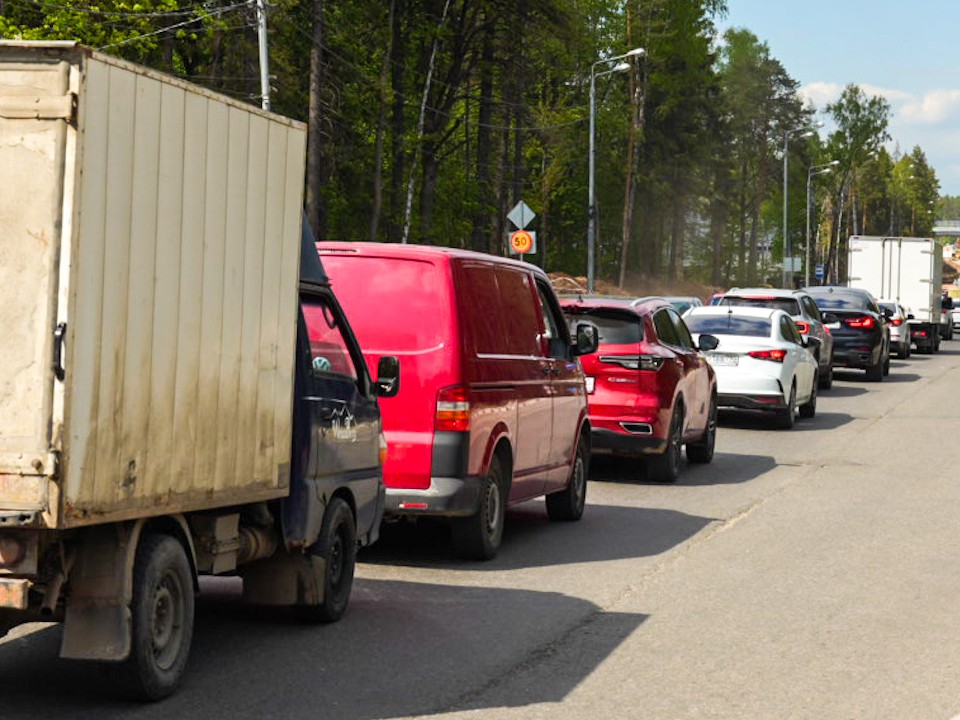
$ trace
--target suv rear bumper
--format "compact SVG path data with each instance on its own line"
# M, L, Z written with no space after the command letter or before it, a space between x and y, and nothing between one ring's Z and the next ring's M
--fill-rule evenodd
M868 351L861 350L853 348L837 348L835 345L834 352L834 365L850 368L859 369L863 369L880 363L881 347L877 346Z
M666 439L651 434L645 435L593 428L591 432L591 452L603 454L633 455L654 454L662 453L666 446Z

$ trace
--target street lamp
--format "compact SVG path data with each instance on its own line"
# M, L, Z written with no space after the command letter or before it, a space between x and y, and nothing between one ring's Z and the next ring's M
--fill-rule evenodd
M834 160L830 162L820 165L811 166L808 170L808 176L806 188L806 219L804 277L805 277L805 286L809 288L811 281L810 273L811 259L811 222L810 218L811 196L812 177L815 175L826 174L832 172L833 168L839 164L839 160Z
M595 162L596 150L595 146L596 84L596 78L630 69L631 65L627 62L623 62L626 58L641 57L646 53L643 48L636 48L624 54L596 61L591 65L589 93L589 139L588 162L588 217L587 240L587 293L594 293L595 279L596 208L595 199ZM596 72L596 65L618 61L622 61L610 69L600 72Z
M790 137L796 135L800 137L811 137L815 131L807 126L784 131L783 160L783 263L782 281L783 287L788 288L792 286L792 266L789 272L787 263L791 260L791 247L788 230L788 175L789 141ZM821 127L824 123L818 122L814 127Z

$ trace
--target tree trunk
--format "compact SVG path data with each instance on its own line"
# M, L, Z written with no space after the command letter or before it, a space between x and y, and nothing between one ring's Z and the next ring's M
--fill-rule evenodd
M381 70L379 88L380 102L375 145L375 153L373 175L373 197L368 238L371 242L377 240L379 232L379 226L382 210L384 137L386 133L389 98L388 88L389 70L394 59L392 55L393 42L392 33L394 26L394 17L396 0L391 0L388 13L389 18L388 25L391 33Z
M402 214L402 193L406 162L404 141L405 131L405 100L403 80L407 56L406 38L403 32L403 19L407 10L406 0L396 0L396 9L393 16L391 35L393 46L393 59L391 73L391 86L393 98L391 112L391 171L389 201L390 210L388 228L389 241L395 241L400 238L402 231L400 221Z
M474 216L471 238L471 248L477 251L488 252L491 229L491 209L490 202L491 194L492 136L491 127L493 118L494 52L492 23L488 23L484 33L480 69L480 92L477 125L476 166L476 200L477 210Z
M321 190L323 159L323 149L321 128L323 124L321 96L323 91L324 80L322 51L324 39L323 0L314 0L314 24L310 60L310 83L308 107L308 129L306 183L306 215L317 237L322 237L326 234L323 204Z
M435 244L432 226L436 199L436 187L439 169L438 165L437 148L432 140L425 139L422 145L422 182L420 200L420 235L419 242L431 245Z

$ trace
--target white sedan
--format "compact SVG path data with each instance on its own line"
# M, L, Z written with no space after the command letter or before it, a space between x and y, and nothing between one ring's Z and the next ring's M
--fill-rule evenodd
M804 340L791 317L781 310L733 306L708 306L689 309L683 318L692 334L712 334L720 340L717 349L703 353L716 372L719 405L723 407L773 411L780 428L792 429L798 410L801 417L810 418L815 415L818 383L818 364L812 353L806 349Z

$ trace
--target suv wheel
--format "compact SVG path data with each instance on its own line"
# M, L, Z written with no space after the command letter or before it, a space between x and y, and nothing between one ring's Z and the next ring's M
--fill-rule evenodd
M819 374L818 385L820 389L828 390L832 387L833 381L833 363L831 357L831 360L825 371Z
M651 455L647 457L647 469L648 479L655 482L672 483L678 479L681 459L682 441L682 429L683 415L682 408L679 403L673 413L668 434L666 447L663 453L659 455Z
M883 363L881 359L875 364L871 365L866 368L866 379L871 382L880 382L883 378Z

